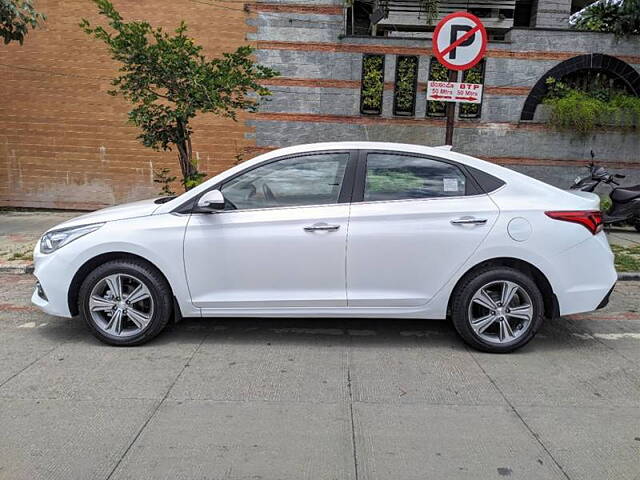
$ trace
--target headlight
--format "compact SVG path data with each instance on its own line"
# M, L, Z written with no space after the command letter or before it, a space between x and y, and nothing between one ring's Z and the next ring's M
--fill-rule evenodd
M105 223L98 223L96 224L86 225L66 228L49 232L42 236L40 243L40 252L44 254L48 254L53 252L65 245L79 238L100 228Z

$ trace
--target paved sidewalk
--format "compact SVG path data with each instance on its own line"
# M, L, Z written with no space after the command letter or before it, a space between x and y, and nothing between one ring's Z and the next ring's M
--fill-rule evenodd
M618 245L624 247L632 247L640 245L640 232L631 227L627 228L619 228L615 227L608 230L608 238L611 245Z
M466 348L446 321L311 319L191 319L177 323L148 345L131 348L106 347L93 338L80 320L49 317L28 304L34 280L30 275L0 275L0 480L230 479L397 480L445 479L450 480L592 480L596 479L637 480L640 467L640 282L619 283L606 310L546 322L531 344L510 355L483 354Z
M1 210L0 215L0 272L11 273L24 273L32 264L32 252L35 244L40 236L48 229L69 219L85 213L76 211L39 211Z

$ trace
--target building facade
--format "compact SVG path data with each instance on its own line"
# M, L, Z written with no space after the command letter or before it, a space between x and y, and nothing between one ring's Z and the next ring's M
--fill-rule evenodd
M445 118L431 115L426 96L426 83L430 77L430 70L437 62L432 55L430 33L423 38L401 37L408 32L392 32L390 36L348 35L341 1L335 1L333 10L324 2L315 9L284 0L276 8L264 5L257 9L257 17L248 21L258 30L250 37L256 41L260 62L279 70L282 76L272 81L273 98L250 123L254 128L257 147L267 149L293 144L329 140L368 140L440 145L445 143ZM546 91L545 79L549 76L560 77L587 70L602 71L625 82L636 95L640 95L640 38L617 40L610 34L568 30L571 0L540 0L530 9L530 27L513 26L505 32L496 29L490 39L483 68L484 98L475 118L457 110L453 144L455 150L505 165L558 186L567 187L588 161L592 149L597 160L628 174L628 181L640 182L640 134L636 128L604 127L587 135L555 130L547 123L541 101ZM363 60L368 56L381 56L384 67L384 87L381 111L373 115L362 111ZM413 57L417 63L417 85L413 112L399 114L394 105L398 60Z
M247 43L256 47L256 60L281 72L267 83L273 95L256 114L243 115L238 123L205 115L195 123L194 147L202 170L212 175L257 153L294 144L333 140L366 140L438 145L445 143L445 123L441 107L426 100L426 82L438 72L431 48L430 31L414 32L392 22L394 11L387 11L376 32L358 30L362 15L350 13L343 0L275 0L253 3L143 0L139 2L114 2L125 18L141 18L169 28L185 18L192 34L211 56ZM84 1L57 2L41 0L38 5L49 16L45 28L29 34L24 46L0 46L0 67L4 80L0 100L0 205L70 208L91 208L155 195L160 187L153 182L153 171L167 166L178 173L176 154L152 152L136 140L137 130L126 123L127 104L106 94L116 69L103 45L85 36L77 26L80 18L96 19L95 5ZM627 174L630 181L640 182L640 137L637 128L604 127L585 135L556 130L547 123L541 101L546 91L545 79L592 70L606 73L636 95L640 95L640 38L617 40L610 34L571 31L566 27L573 3L569 0L539 0L535 2L501 0L473 4L485 13L491 40L479 74L484 87L483 103L476 109L457 108L453 149L502 164L559 186L568 186L595 152L596 160ZM381 103L376 110L363 105L363 74L370 64L382 70ZM415 86L408 107L400 108L397 92L398 68L415 69ZM404 11L401 22L412 23Z

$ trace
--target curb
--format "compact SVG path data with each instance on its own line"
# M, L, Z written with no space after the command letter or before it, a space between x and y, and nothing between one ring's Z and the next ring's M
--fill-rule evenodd
M34 271L34 266L32 263L28 264L20 264L4 263L0 263L0 273L19 274L32 274ZM618 272L618 281L640 281L640 272Z
M618 281L640 281L640 272L619 272L618 275Z
M33 273L34 269L34 265L31 263L20 263L13 262L9 263L0 263L0 273L19 274L29 274Z

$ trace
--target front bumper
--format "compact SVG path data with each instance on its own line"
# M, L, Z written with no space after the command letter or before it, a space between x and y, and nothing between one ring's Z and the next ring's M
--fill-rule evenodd
M35 247L34 252L34 274L38 282L31 298L32 303L48 314L63 317L72 317L68 303L68 293L75 270L71 266L70 258L66 258L65 252L61 250L52 254L41 254L38 242Z

